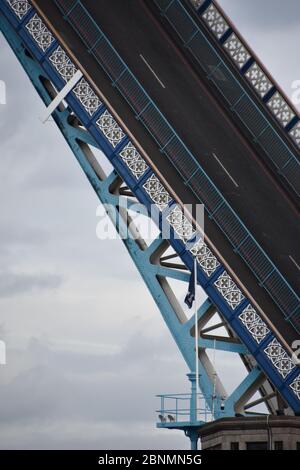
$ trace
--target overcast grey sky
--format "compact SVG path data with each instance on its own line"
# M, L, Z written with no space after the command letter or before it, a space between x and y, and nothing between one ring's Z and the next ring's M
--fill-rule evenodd
M0 78L7 82L7 106L0 105L0 196L1 204L0 239L0 338L7 342L7 366L0 366L0 448L116 448L143 449L188 448L188 441L179 433L155 430L156 393L188 391L185 365L155 305L120 240L100 241L96 238L96 217L97 199L76 162L53 123L42 125L38 118L44 107L4 40L0 36ZM300 78L299 60L300 2L296 0L221 0L222 5L289 95L292 81ZM217 356L218 367L222 370L227 386L231 385L243 374L240 366L233 370L226 356Z

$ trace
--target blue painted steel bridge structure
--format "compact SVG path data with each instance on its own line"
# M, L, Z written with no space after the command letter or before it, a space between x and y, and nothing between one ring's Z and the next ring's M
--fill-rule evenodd
M89 8L89 2L77 0L54 0L47 2L35 0L0 0L0 26L2 32L46 106L57 103L51 110L52 117L115 226L149 290L187 365L193 393L185 395L160 395L161 402L158 427L184 430L196 449L199 429L206 420L249 413L256 404L265 403L268 413L300 414L300 370L291 344L300 336L300 300L297 285L287 277L216 183L213 175L203 166L174 123L166 114L158 99L153 99L152 92L129 65L101 24ZM274 178L295 207L300 201L300 118L296 110L215 1L211 0L153 0L142 2L192 66L195 73L205 77L205 83L222 103L228 117L263 158ZM196 405L195 348L195 326L193 317L189 318L171 286L172 279L188 283L195 257L197 261L197 282L207 296L198 310L198 354L201 396ZM230 352L241 359L248 373L234 391L226 391L210 357L213 350ZM128 216L130 210L152 218L161 233L147 244ZM184 212L185 194L190 194L192 204L203 204L206 218L217 235L215 239L205 232L194 216L193 210ZM114 170L107 175L94 153L100 149ZM66 93L66 88L76 76L80 77ZM236 266L241 266L246 275L240 276ZM167 226L170 235L165 238L163 230ZM168 172L163 172L163 163L170 166ZM261 398L250 401L258 391ZM117 8L112 1L107 8ZM60 92L65 99L56 100ZM218 235L224 242L216 243Z

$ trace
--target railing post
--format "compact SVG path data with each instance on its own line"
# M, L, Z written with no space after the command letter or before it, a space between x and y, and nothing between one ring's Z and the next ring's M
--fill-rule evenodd
M76 0L70 9L66 14L65 12L64 19L68 19L69 16L75 8L79 3L79 0Z
M190 422L194 424L197 420L197 404L196 385L196 374L194 373L187 374L187 375L191 383L191 389L190 408Z

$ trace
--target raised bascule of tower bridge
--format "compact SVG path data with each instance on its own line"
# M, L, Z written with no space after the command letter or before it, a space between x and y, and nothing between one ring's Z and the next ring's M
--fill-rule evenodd
M230 418L261 422L263 414L299 427L300 399L300 370L296 352L300 329L300 247L299 203L300 193L300 115L215 0L38 0L0 0L0 25L2 33L46 106L43 121L52 117L114 224L149 290L187 365L192 393L161 395L157 427L183 430L190 439L193 450L207 422L227 423ZM194 316L188 316L181 297L176 293L175 281L189 282L196 258L197 282L207 298L197 311L197 329ZM234 390L226 391L214 358L216 350L232 353L232 375L237 358L244 364L245 376ZM145 241L132 220L132 211L153 218L160 232L149 244ZM203 203L205 231L192 210ZM99 149L113 167L112 173L105 173L106 164L98 158ZM171 235L166 239L160 231L167 225ZM197 366L195 359L195 344L197 344ZM185 205L193 209L184 212ZM257 411L263 404L265 411Z

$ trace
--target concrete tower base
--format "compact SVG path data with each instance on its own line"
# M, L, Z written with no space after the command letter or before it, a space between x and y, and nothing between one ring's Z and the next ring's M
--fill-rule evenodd
M223 418L211 423L204 425L199 432L203 450L300 450L300 417L290 416L258 416L254 417L245 417Z

